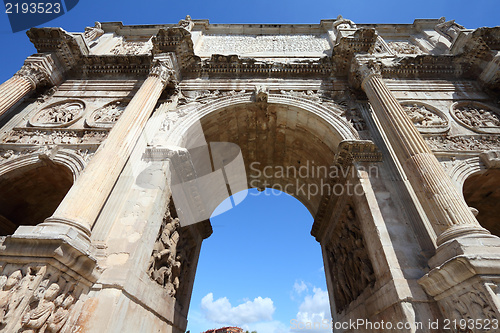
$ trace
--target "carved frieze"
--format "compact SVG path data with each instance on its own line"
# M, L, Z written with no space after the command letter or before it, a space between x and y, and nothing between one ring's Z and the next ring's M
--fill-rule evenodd
M240 91L232 90L227 91L217 90L194 90L190 91L183 91L179 99L178 106L183 105L195 102L203 104L207 103L218 98L230 97L240 95L247 93L246 90L238 90Z
M475 284L459 292L452 293L451 295L439 301L439 305L444 311L446 317L453 324L449 325L452 332L498 332L500 313L495 312L496 307L495 302L491 297L499 297L492 292L488 292L487 288L496 289L496 284L492 283L489 285ZM472 324L477 322L481 322L481 327Z
M122 40L109 52L115 55L130 55L149 54L153 47L153 43L149 40L144 42L130 41Z
M417 46L409 42L405 41L395 41L387 43L389 47L394 53L399 54L413 54L417 55L419 54L423 54L422 50Z
M461 136L424 136L424 138L432 150L437 151L482 151L500 149L500 137L492 135L484 135L482 136L467 136L469 137Z
M345 113L347 109L347 105L345 101L339 101L334 99L331 91L319 90L303 90L299 91L291 90L280 90L280 94L287 96L302 98L309 100L316 103L321 104L328 107L334 111L341 113Z
M359 222L355 214L353 207L348 204L336 225L331 236L332 242L326 246L326 250L331 279L333 286L333 294L335 301L335 306L337 313L342 313L349 305L353 301L367 288L374 285L375 280L375 276L372 264L367 251Z
M421 133L440 133L448 131L450 129L450 125L448 119L444 113L440 111L436 108L429 105L421 102L409 101L402 101L401 104L404 110L413 123Z
M66 100L60 102L54 103L41 109L32 116L28 122L30 126L37 127L51 127L55 128L66 127L76 122L81 116L85 108L85 102L78 100Z
M129 100L117 100L107 104L102 107L95 110L88 115L85 120L85 125L89 127L104 128L111 128L116 122L129 103Z
M15 129L11 131L3 138L2 143L33 144L39 145L56 144L100 144L107 136L108 132L104 130L51 130L49 129L43 130Z
M81 308L81 299L85 298L88 288L71 277L52 268L44 265L32 265L6 264L0 276L0 330L7 332L43 332L56 333L64 331L66 327L74 325Z
M456 102L452 104L450 110L453 117L460 124L476 132L485 133L491 133L500 134L500 110L484 103L472 101L462 101L460 102Z

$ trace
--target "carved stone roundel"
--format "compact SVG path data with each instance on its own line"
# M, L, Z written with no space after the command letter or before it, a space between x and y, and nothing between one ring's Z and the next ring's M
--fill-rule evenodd
M102 128L110 128L114 125L121 115L127 106L130 100L117 100L107 104L102 107L97 109L89 114L85 120L85 125L89 127Z
M417 128L421 133L442 133L448 131L450 128L450 124L447 116L436 108L421 102L411 101L402 101L401 104L404 110L409 117Z
M78 100L66 100L60 102L54 103L41 109L40 111L36 112L34 116L30 118L29 123L30 126L39 127L52 127L56 128L69 126L79 120L85 108L85 102Z
M463 101L459 102L456 102L451 105L451 113L454 119L460 124L476 132L483 133L500 134L500 110L484 103L473 101Z

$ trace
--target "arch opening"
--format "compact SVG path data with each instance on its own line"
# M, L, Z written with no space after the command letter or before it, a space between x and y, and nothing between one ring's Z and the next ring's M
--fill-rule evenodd
M304 205L289 195L274 189L267 188L262 191L251 189L243 202L234 208L219 215L214 214L210 219L214 232L203 244L196 274L188 317L188 330L195 332L227 326L237 326L249 331L266 332L278 331L296 325L329 325L331 321L330 306L320 244L310 235L313 218Z
M41 222L52 214L69 190L73 183L73 173L65 166L48 161L41 161L39 162L15 169L1 176L0 177L0 215L0 235L4 236L12 234L21 225L35 225Z
M495 235L500 237L500 225L498 216L500 215L500 208L499 204L500 200L500 169L489 169L484 172L474 174L468 177L464 183L463 189L464 197L468 205L478 210L478 213L476 217L481 225Z

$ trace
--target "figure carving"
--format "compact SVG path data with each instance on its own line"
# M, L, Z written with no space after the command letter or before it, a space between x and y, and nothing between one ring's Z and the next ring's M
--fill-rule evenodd
M341 217L333 232L333 242L327 246L328 259L332 282L334 282L333 291L337 313L341 313L353 301L368 287L372 285L375 281L374 271L365 246L361 230L353 209L349 204Z
M39 130L35 131L19 130L11 130L4 138L1 142L8 143L12 143L35 144L39 145L62 144L95 143L97 144L102 142L107 136L108 132L106 131L43 131Z
M461 320L493 320L498 319L498 315L490 304L491 301L487 295L482 289L483 286L474 285L462 294L453 293L447 298L440 302L442 305L447 315L450 320L455 320L458 322Z
M333 26L334 30L345 29L355 29L357 28L355 23L352 20L346 19L343 18L342 15L338 15L338 16L335 22L334 20Z
M33 309L29 311L23 316L22 321L22 328L21 332L26 333L35 333L40 331L38 330L44 331L46 322L56 308L56 304L55 300L60 290L60 286L56 283L52 283L49 287L44 293L42 298L38 302L37 306Z
M429 110L423 105L414 104L412 105L402 105L406 113L413 122L415 126L420 127L442 127L447 125L447 121L435 113Z
M446 22L444 17L440 17L438 24L436 24L435 29L438 32L451 42L453 42L460 32L461 29L465 29L464 27L456 23L455 24L455 20L447 21Z
M258 102L267 103L269 95L268 88L265 86L256 86L255 89L255 98L256 102Z
M100 123L112 123L116 122L122 113L126 109L127 103L123 101L116 101L111 103L110 103L103 107L97 110L93 116L93 121Z
M150 260L148 272L152 279L167 289L170 295L174 297L177 288L174 274L178 269L180 263L177 257L177 244L179 240L179 231L180 225L178 217L172 218L169 209L164 218L163 226L159 236L154 246L152 256Z
M103 29L102 31L101 23L96 21L94 27L87 27L85 28L84 37L87 42L89 42L103 35L104 33Z
M148 269L148 273L152 279L165 288L170 296L178 298L179 294L183 295L182 286L182 277L189 273L191 267L190 262L193 256L194 246L190 237L189 231L181 228L180 224L173 205L172 204L165 214L163 221L163 225L158 238L154 246Z
M477 129L487 127L500 127L500 119L499 115L492 110L480 105L468 104L470 105L465 105L455 106L453 109L453 113L458 120L467 126Z
M62 328L66 323L70 315L70 309L73 304L75 300L72 294L70 294L64 297L66 295L62 294L58 296L54 302L57 308L50 316L47 321L46 329L45 332L52 333L56 333L60 332Z
M423 54L419 47L415 45L408 42L400 41L396 41L392 42L389 42L388 45L395 53L400 54Z
M153 45L151 40L144 42L140 42L126 41L122 39L110 52L116 55L133 55L146 54L151 51Z
M178 26L187 30L187 31L191 31L194 25L194 23L191 18L190 15L186 15L185 19L181 19L178 24Z
M23 275L21 270L17 270L11 273L1 291L0 292L0 324L5 324L7 320L5 320L9 312L16 308L19 302L19 299L15 300L13 296L14 296L20 286Z
M77 101L71 101L69 102L61 103L49 106L43 109L39 112L32 118L31 125L36 126L40 124L53 124L55 125L68 123L72 121L82 112L84 108L84 103Z
M435 137L425 137L427 144L434 150L448 151L453 150L479 150L483 151L485 150L500 149L500 138L496 136L469 137L457 136L447 136L445 137L439 136Z

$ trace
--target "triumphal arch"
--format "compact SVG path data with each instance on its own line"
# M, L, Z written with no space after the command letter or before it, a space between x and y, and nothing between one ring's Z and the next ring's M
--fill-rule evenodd
M397 332L499 332L500 311L500 27L471 30L447 19L417 19L411 24L362 24L340 17L315 24L280 25L264 24L215 24L187 17L176 24L126 26L118 22L98 23L82 32L70 33L60 28L31 28L26 34L39 52L29 57L15 75L0 86L0 332L184 332L201 243L212 233L209 217L217 205L232 194L236 205L247 186L260 188L279 185L303 203L315 218L311 233L321 245L332 314L336 324L362 319L379 324L377 328L344 326L334 327L336 332L390 332L379 323L405 323ZM297 170L304 167L342 172L278 173L278 169Z

